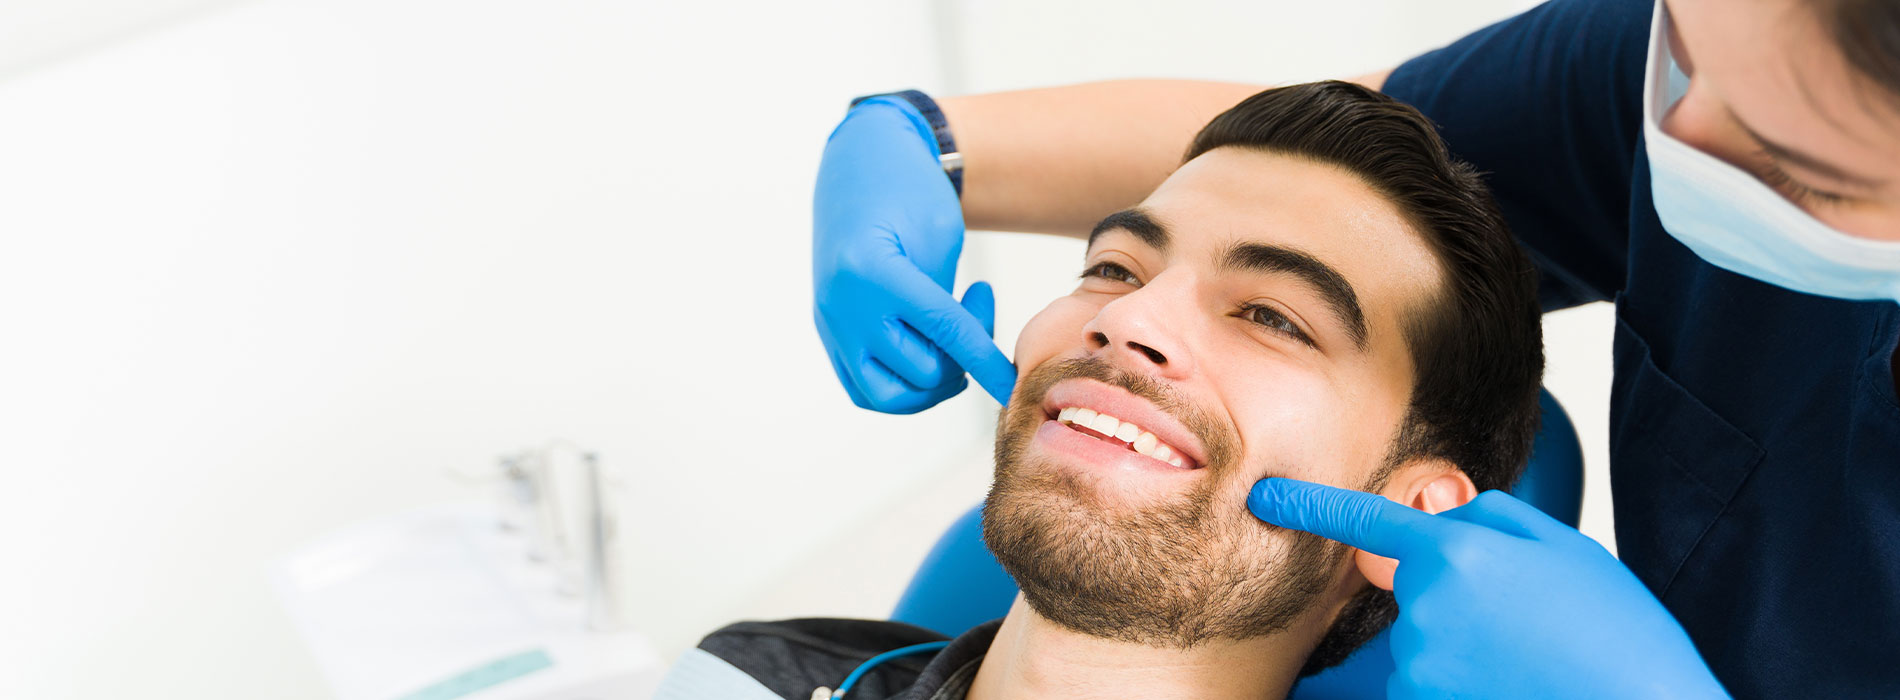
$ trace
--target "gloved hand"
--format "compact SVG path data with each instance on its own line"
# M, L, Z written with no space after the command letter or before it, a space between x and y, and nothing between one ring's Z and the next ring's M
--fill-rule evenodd
M824 152L815 191L813 271L816 325L837 375L856 405L888 413L915 413L957 394L966 387L965 369L998 401L1007 404L1017 371L993 341L994 296L987 283L972 284L960 305L950 294L964 233L959 198L939 163L936 141L923 115L901 100L880 96L855 106L831 135Z
M1389 698L1728 698L1679 624L1631 572L1593 540L1506 493L1488 490L1466 505L1433 516L1376 495L1283 478L1257 481L1248 498L1248 509L1269 524L1311 532L1398 562L1393 587L1400 611L1389 636L1397 669L1386 685Z

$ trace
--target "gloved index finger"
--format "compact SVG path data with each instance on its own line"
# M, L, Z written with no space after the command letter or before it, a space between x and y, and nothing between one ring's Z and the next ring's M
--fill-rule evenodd
M1404 506L1378 495L1292 479L1278 477L1262 479L1253 486L1247 500L1248 509L1259 519L1274 525L1313 533L1377 555L1403 560L1428 548L1452 529L1462 524Z
M910 307L899 312L899 317L936 345L960 365L989 393L1001 403L1007 405L1016 379L1016 368L996 345L984 322L922 272L913 268L900 273L892 283L892 291L908 303Z

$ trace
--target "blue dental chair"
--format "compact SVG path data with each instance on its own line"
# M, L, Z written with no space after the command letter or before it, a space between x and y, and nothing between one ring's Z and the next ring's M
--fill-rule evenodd
M1019 590L981 541L980 503L954 522L929 553L893 611L891 619L931 629L954 638L974 626L1005 615ZM1546 389L1540 394L1541 426L1524 474L1511 490L1512 494L1574 528L1580 515L1583 480L1581 447L1573 425L1560 405ZM1384 698L1386 679L1394 668L1386 633L1381 633L1340 665L1301 681L1295 693L1303 700L1323 698Z

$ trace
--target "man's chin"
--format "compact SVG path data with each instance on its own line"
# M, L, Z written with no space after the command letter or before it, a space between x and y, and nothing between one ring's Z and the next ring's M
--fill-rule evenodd
M1126 491L1127 479L1115 480L1113 472L1026 457L1002 467L983 512L984 540L999 562L1015 578L1032 610L1057 624L1087 635L1182 649L1215 637L1243 639L1277 632L1312 604L1328 573L1317 549L1304 552L1290 541L1283 547L1268 545L1239 522L1227 522L1205 498L1179 489L1164 495Z

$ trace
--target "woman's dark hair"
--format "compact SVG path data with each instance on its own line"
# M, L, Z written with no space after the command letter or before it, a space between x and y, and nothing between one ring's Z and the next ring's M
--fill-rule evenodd
M1828 0L1821 5L1823 28L1833 36L1848 62L1867 79L1886 91L1892 103L1900 105L1900 3L1893 0Z
M1330 81L1277 88L1258 93L1214 118L1191 142L1185 161L1217 148L1250 148L1309 159L1346 169L1398 207L1437 258L1443 283L1435 297L1414 301L1406 314L1403 331L1417 372L1407 415L1387 458L1387 470L1414 458L1441 458L1461 468L1479 490L1508 488L1521 473L1539 424L1538 395L1544 363L1535 269L1511 234L1492 196L1469 165L1453 159L1431 123L1417 109L1357 84ZM1390 593L1370 586L1346 607L1308 661L1303 675L1331 667L1390 624L1398 609Z

